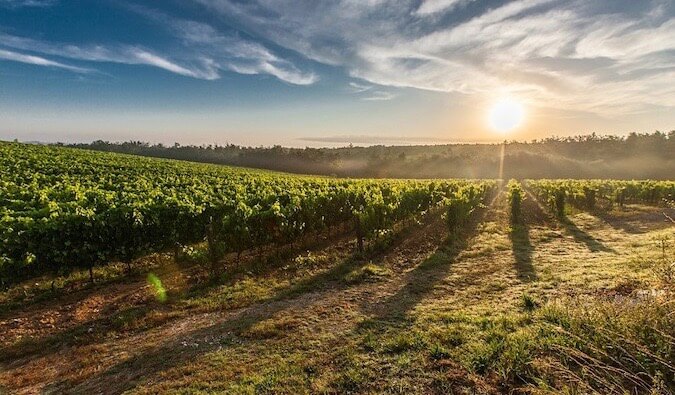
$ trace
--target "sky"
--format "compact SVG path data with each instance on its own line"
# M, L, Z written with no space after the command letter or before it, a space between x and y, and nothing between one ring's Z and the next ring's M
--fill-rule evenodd
M0 140L84 142L100 139L114 141L138 140L164 143L317 146L388 144L420 144L521 140L592 133L622 135L631 133L675 130L675 0L525 0L503 1L461 0L159 0L0 0ZM516 102L523 107L523 121L508 133L493 129L488 115L495 102Z

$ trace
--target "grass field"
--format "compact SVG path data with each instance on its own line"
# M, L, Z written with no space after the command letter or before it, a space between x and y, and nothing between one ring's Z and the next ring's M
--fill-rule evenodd
M157 254L141 259L128 275L123 264L96 268L97 284L88 284L86 272L58 279L56 291L51 291L52 278L43 277L12 286L2 293L0 388L12 393L298 393L572 393L670 393L674 382L675 328L672 263L675 258L675 228L662 213L674 216L674 210L632 204L598 214L572 210L564 221L552 218L530 193L523 202L523 224L511 226L505 191L501 191L487 207L479 211L459 237L450 237L440 212L432 212L419 224L399 224L393 237L365 254L355 254L354 239L348 235L332 234L304 240L303 245L281 255L246 255L217 279L210 279L202 267L173 261L169 255Z

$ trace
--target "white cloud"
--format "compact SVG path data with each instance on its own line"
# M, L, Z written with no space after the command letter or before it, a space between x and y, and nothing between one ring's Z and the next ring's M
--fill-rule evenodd
M319 80L316 74L299 70L292 62L281 58L273 53L260 43L242 38L237 35L222 33L210 25L205 23L173 17L147 7L131 6L132 10L148 18L169 31L186 44L185 52L191 52L193 57L205 59L213 71L222 70L229 70L243 74L268 74L288 83L299 85L309 85Z
M127 60L127 63L133 63L135 58L139 64L144 64L153 66L178 74L191 77L210 80L218 78L218 74L213 70L208 67L204 71L195 70L191 70L176 64L159 56L140 49L131 49L129 53L133 56Z
M48 7L52 6L57 3L57 0L0 0L0 7L10 8L33 7Z
M373 87L372 85L368 85L360 83L352 82L348 83L351 92L356 93L360 93L368 91L372 89Z
M169 31L183 43L177 57L171 58L137 45L108 44L104 45L78 45L50 42L0 33L0 43L8 47L48 55L93 62L107 62L134 65L145 65L159 68L180 75L199 79L212 80L219 79L222 69L244 74L268 74L290 84L306 85L315 83L319 78L316 74L299 70L293 63L279 57L257 42L246 40L234 35L224 35L208 24L168 16L162 13L142 7L130 6L131 9L147 17ZM77 72L77 68L62 65L62 68ZM57 61L50 65L56 67Z
M487 96L506 91L522 94L530 103L606 115L629 111L641 111L647 106L675 106L672 80L675 66L675 3L668 0L593 2L578 0L517 0L495 5L466 0L338 0L327 2L311 0L193 0L211 14L223 16L223 27L236 21L237 28L245 34L218 28L217 20L207 23L175 17L145 7L127 6L173 36L174 41L168 49L149 48L136 44L74 45L37 40L0 33L0 45L7 49L2 58L77 71L81 68L64 63L64 59L152 66L191 78L216 79L225 71L247 74L268 75L290 84L305 85L315 83L320 77L303 67L302 58L343 68L348 76L358 80L349 84L349 89L359 97L380 100L393 97L386 87L404 87ZM47 0L0 0L0 4L33 5L53 3Z
M344 68L349 76L380 86L406 87L489 96L502 91L521 93L532 104L579 111L589 110L601 115L614 115L627 111L641 111L646 106L675 106L672 81L675 63L675 2L662 0L595 2L576 0L518 0L492 7L478 2L472 3L471 12L483 8L470 17L466 16L468 2L463 0L386 0L363 2L348 0L325 2L286 0L259 0L244 2L225 0L193 0L229 20L236 19L249 33L299 53L312 60Z
M394 93L386 91L382 91L376 90L378 91L373 91L367 96L362 99L362 100L371 101L385 101L390 100L396 97Z
M42 57L10 51L0 49L0 59L42 66L60 68L79 73L88 73L94 71L91 69L83 68L69 65L47 59Z
M474 0L424 0L419 7L415 12L416 15L424 16L441 12L441 11L446 12L453 10L454 8L462 6Z
M135 65L146 65L160 68L178 74L190 77L208 80L218 78L217 73L206 62L202 61L191 67L180 65L166 58L139 47L126 45L108 46L97 45L81 46L41 41L28 38L9 35L0 33L0 41L4 45L16 49L83 61L117 63ZM70 70L76 71L75 67Z
M373 85L356 82L353 81L348 83L348 89L350 92L360 96L361 100L372 101L383 101L390 100L398 96L394 93L386 90L380 89Z

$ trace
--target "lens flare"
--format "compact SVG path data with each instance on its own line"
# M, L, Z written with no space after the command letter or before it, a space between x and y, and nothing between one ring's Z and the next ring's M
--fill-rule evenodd
M152 290L157 301L161 302L165 302L167 298L167 292L160 279L154 273L149 273L147 277L148 284L151 286Z

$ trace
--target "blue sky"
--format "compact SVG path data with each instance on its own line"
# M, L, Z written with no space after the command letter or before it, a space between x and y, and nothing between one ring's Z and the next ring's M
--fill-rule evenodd
M325 1L253 0L172 0L152 1L0 0L0 139L40 140L44 141L137 140L190 143L282 144L291 146L464 141L496 141L505 137L490 129L486 115L492 103L505 97L523 103L526 118L508 137L526 139L593 132L618 134L675 129L675 2L671 0L615 1L527 0L505 1L455 0L343 0Z

